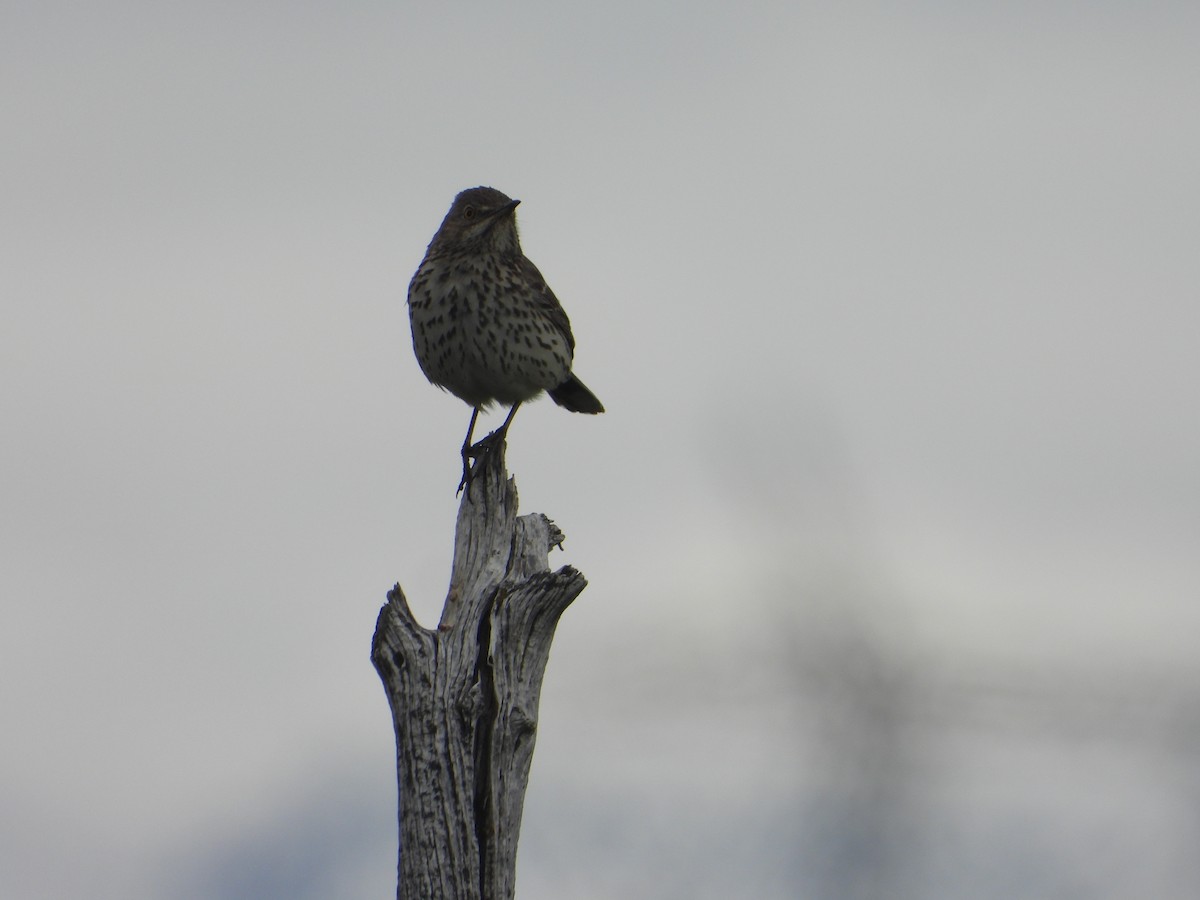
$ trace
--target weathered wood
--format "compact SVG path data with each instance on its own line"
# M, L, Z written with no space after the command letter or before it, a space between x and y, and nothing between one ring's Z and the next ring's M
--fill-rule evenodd
M474 464L474 479L460 502L450 585L437 631L417 624L398 583L378 616L371 657L385 686L396 732L400 838L397 897L401 900L507 900L514 896L516 848L535 737L541 685L558 618L587 584L582 574L568 566L551 573L547 554L563 540L560 530L541 513L517 517L517 492L504 467L504 445L500 442Z

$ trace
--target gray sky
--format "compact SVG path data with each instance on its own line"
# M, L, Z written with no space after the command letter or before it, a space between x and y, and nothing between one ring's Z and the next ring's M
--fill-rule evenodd
M0 336L0 716L0 896L238 897L238 855L346 841L345 868L324 896L386 896L393 879L392 725L367 650L386 588L400 580L423 621L435 622L447 580L465 405L425 383L412 356L404 299L407 282L456 190L485 183L521 199L522 242L567 308L578 340L576 371L609 408L605 417L570 416L546 401L521 409L507 453L526 510L547 512L568 534L565 555L592 583L562 624L549 671L530 809L581 824L552 834L527 812L526 897L670 896L671 879L563 885L633 820L668 825L678 796L763 810L795 748L771 741L773 700L734 698L747 745L722 749L723 716L696 714L656 737L653 724L704 659L764 651L754 635L803 625L820 595L868 597L859 613L913 656L1004 665L1102 663L1193 679L1200 614L1200 353L1199 8L1190 3L1102 4L592 4L68 4L5 4L0 31L0 282L5 314ZM603 807L614 784L644 805ZM682 738L709 749L678 766ZM784 872L758 895L790 897Z

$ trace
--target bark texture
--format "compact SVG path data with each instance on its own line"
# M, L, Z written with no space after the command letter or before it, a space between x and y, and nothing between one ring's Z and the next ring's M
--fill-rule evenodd
M473 480L459 506L450 586L437 631L418 625L397 583L378 616L371 658L384 684L396 730L400 837L397 897L401 900L505 900L514 896L517 840L535 739L541 684L558 618L587 584L582 574L568 566L551 573L547 556L564 538L554 523L540 513L517 517L516 486L505 470L502 442L475 463Z

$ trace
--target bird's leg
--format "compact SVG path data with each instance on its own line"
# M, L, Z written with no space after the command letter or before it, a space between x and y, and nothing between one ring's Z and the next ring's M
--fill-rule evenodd
M462 463L463 467L461 480L455 495L462 492L464 487L469 486L471 480L470 465L472 447L471 440L478 415L480 410L478 406L474 406L465 440L461 449Z
M498 439L502 441L505 439L508 429L514 417L516 412L520 405L519 401L511 407L510 411L501 427L496 433L498 435Z
M508 429L520 404L519 402L513 405L502 426L489 434L484 438L472 445L470 441L479 411L479 406L474 409L467 436L462 449L463 469L463 475L457 493L461 493L464 487L469 488L472 478L470 460L477 459L490 451L505 440Z
M480 411L480 406L474 406L469 424L467 433L462 446L462 455L464 459L469 458L469 452L472 447L471 439L473 435L473 431Z
M473 456L477 456L489 450L492 446L505 440L508 429L520 404L520 401L512 406L502 426L489 434L471 448Z

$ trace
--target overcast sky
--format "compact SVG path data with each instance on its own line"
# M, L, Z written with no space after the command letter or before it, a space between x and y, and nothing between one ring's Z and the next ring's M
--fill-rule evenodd
M915 657L1014 665L1110 666L1193 680L1200 615L1200 115L1200 8L1193 3L640 3L74 4L47 0L0 11L0 434L0 897L388 896L395 877L391 720L367 652L385 590L399 580L423 622L435 622L447 582L465 404L427 384L413 359L404 300L407 282L457 190L484 183L519 198L522 242L566 307L577 339L576 372L608 407L604 417L572 416L545 400L520 411L507 454L524 510L550 514L569 538L552 562L580 567L591 584L562 622L548 676L519 886L524 897L710 896L663 871L660 885L612 874L635 861L606 858L607 885L569 880L633 820L676 827L675 797L750 805L773 794L788 747L771 745L770 701L745 702L738 772L705 770L730 721L698 709L685 728L654 738L653 723L712 661L755 652L787 665L786 642L765 648L759 636L802 624L832 596L867 598L857 612ZM341 870L311 873L301 850L334 846ZM296 866L257 885L258 859L283 856ZM614 783L645 806L603 806ZM781 871L756 896L794 896ZM546 837L557 818L585 825ZM680 767L682 746L708 748Z

